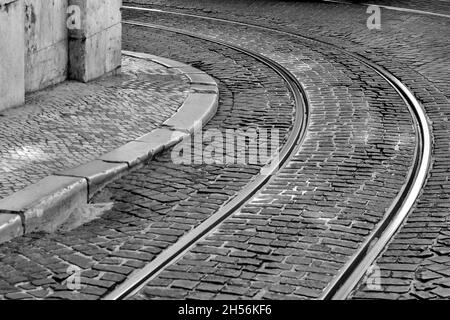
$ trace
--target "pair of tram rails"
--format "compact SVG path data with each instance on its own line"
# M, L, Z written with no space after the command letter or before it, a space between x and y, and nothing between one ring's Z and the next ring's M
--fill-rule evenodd
M383 218L359 249L345 265L321 295L321 299L334 299L341 300L346 299L374 261L379 255L405 219L416 201L426 180L431 160L431 134L425 111L409 89L389 71L361 56L331 44L297 34L258 25L198 15L144 8L123 6L123 10L132 10L190 17L239 25L251 28L257 28L333 47L342 53L357 60L380 75L400 95L410 111L415 125L416 143L413 166L410 168L406 182ZM125 299L133 295L143 288L147 282L154 278L167 266L174 262L228 217L238 210L271 180L271 175L266 175L259 176L235 197L217 212L156 258L142 269L135 273L127 280L106 296L104 300L116 300ZM300 147L307 131L309 116L308 101L300 83L286 68L274 61L258 53L212 38L169 27L134 21L125 21L124 24L163 30L212 42L232 49L250 56L271 68L285 80L294 98L296 111L294 123L291 133L286 143L280 151L280 155L277 159L278 163L272 163L271 167L274 175L285 166Z

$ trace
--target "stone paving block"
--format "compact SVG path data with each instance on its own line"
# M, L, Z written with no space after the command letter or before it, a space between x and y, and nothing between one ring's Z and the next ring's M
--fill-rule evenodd
M219 92L217 85L205 84L191 84L191 90L195 91L193 92L203 93L207 92L210 93L212 92L218 94Z
M64 176L69 176L82 178L86 178L88 182L89 198L91 198L96 192L102 188L108 183L117 178L128 169L128 165L123 163L110 163L98 160L93 161L82 165L75 168L70 169L59 172L55 175Z
M186 75L189 79L192 85L193 84L198 84L211 85L215 85L216 83L214 79L208 75L203 73L187 73Z
M143 59L151 60L168 68L180 68L189 67L189 65L173 60L158 56L146 53L140 52L135 52L124 50L123 49L123 54L125 55Z
M24 229L23 231L22 221L20 215L16 214L8 214L0 212L0 243L6 242L16 237L23 235Z
M175 115L164 123L166 125L175 129L192 133L196 126L200 127L206 124L215 113L217 108L218 98L216 94L191 94L189 96Z
M162 57L157 56L153 56L152 55L151 60L157 63L165 66L169 68L180 68L188 66L189 65L173 60Z
M152 60L158 58L158 56L157 56L142 52L138 52L125 50L122 50L122 54L125 56L127 56L142 59Z
M188 134L184 132L165 129L156 129L149 133L135 140L138 141L154 145L155 154L159 152L170 147L179 142L183 139L189 136Z
M202 71L198 69L188 65L181 67L174 68L180 72L188 75L205 75L205 72Z
M13 212L21 213L23 216L26 234L37 231L45 231L49 232L53 231L66 220L72 211L76 208L87 203L87 181L84 179L69 177L50 176L6 198L0 200L0 211Z
M156 146L152 143L133 141L115 150L100 157L99 159L106 162L123 163L127 163L130 168L144 161L148 160L153 156L160 146Z

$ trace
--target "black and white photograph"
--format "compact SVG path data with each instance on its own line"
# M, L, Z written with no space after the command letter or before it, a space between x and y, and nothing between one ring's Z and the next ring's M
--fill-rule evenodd
M200 319L291 319L303 302L319 301L325 310L327 301L450 300L450 0L279 0L0 0L0 300L16 300L135 301L159 318Z

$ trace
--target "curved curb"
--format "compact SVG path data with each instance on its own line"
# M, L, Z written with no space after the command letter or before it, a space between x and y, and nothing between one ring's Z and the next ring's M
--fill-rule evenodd
M123 55L151 61L169 68L175 69L182 73L189 79L191 84L190 93L184 102L175 114L158 128L141 137L130 142L88 163L48 176L40 181L25 188L0 201L0 243L6 242L12 239L29 233L38 231L53 232L66 220L75 209L86 205L93 195L109 183L149 160L162 151L171 147L192 134L199 124L203 126L213 117L217 110L219 90L216 81L206 73L191 66L172 60L148 54L126 51L122 51Z

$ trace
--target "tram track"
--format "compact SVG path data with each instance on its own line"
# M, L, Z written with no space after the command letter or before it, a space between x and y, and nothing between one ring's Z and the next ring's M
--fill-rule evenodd
M332 44L297 34L257 25L222 19L182 13L133 7L124 7L125 10L138 10L166 14L189 16L195 18L212 20L262 29L330 46L357 60L374 71L387 81L398 93L408 107L413 118L416 130L416 147L413 166L411 167L405 183L382 220L362 244L358 250L339 272L322 294L321 299L345 299L358 282L364 275L371 264L378 256L401 225L408 215L420 193L426 179L431 160L431 134L426 115L422 107L409 89L398 79L388 71L359 55L347 51ZM179 257L198 241L210 232L225 219L238 209L269 181L269 176L257 178L246 190L182 239L139 272L134 275L105 298L113 300L123 299L138 291L148 281L155 277L168 265ZM299 101L303 106L303 112L298 112L293 131L280 156L280 162L276 167L281 168L286 162L299 145L306 130L306 120L299 121L298 116L307 114L307 104L299 82L286 69L268 58L245 49L217 40L173 28L134 21L124 21L125 24L164 30L221 44L250 55L274 69L286 80L295 96L297 107L301 108Z
M287 84L294 98L296 111L295 118L291 134L277 156L273 158L272 162L260 171L264 173L258 176L243 190L234 198L208 219L186 235L144 268L132 276L111 293L104 297L104 300L115 300L124 299L132 295L140 290L146 282L157 276L166 266L175 261L193 246L198 241L204 237L225 219L237 211L241 207L265 185L269 182L271 176L284 167L291 155L295 153L305 136L308 122L308 102L301 86L297 79L287 70L279 64L255 52L245 49L217 40L211 39L190 33L160 26L128 21L124 21L125 24L150 28L168 31L212 42L232 49L247 55L264 64L273 70L282 77Z

